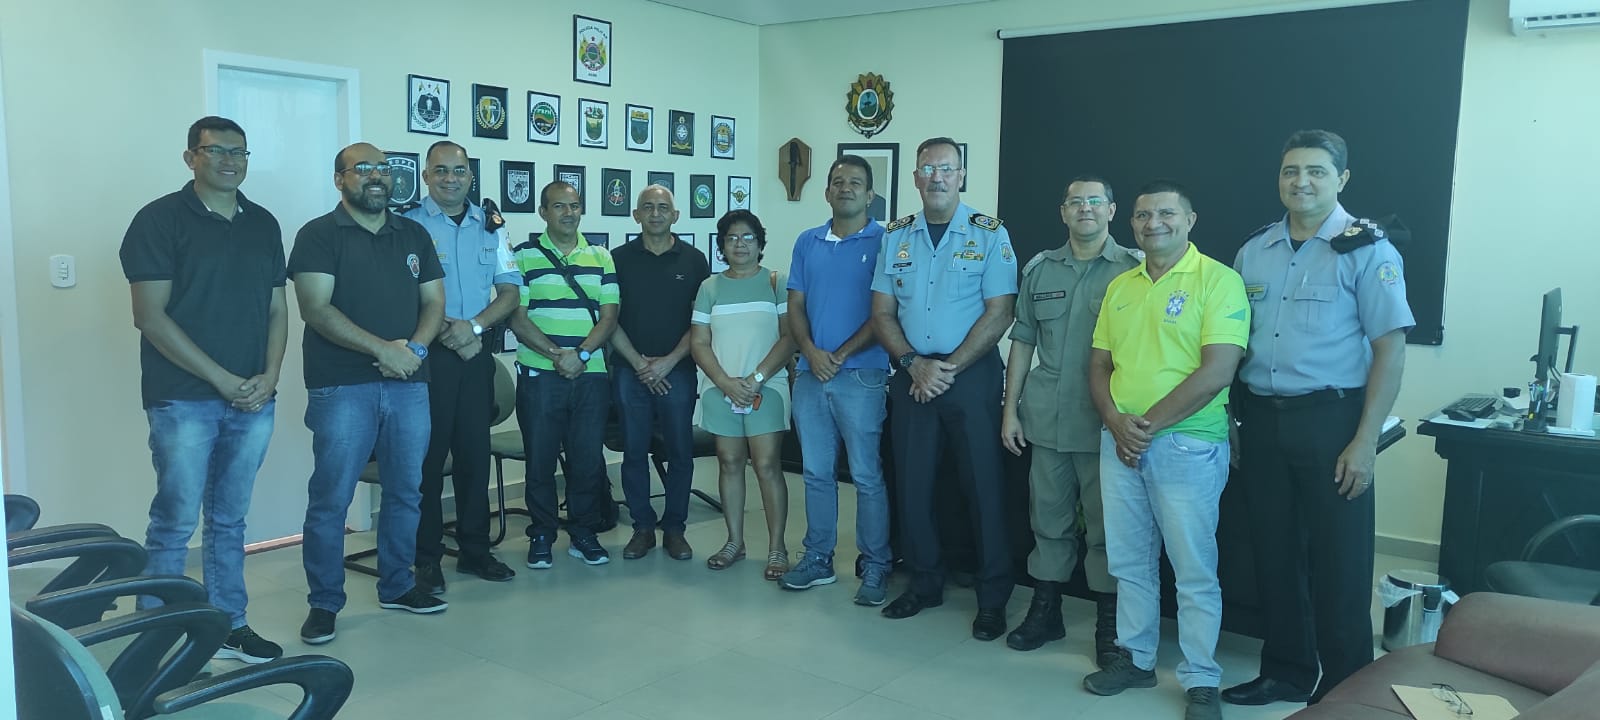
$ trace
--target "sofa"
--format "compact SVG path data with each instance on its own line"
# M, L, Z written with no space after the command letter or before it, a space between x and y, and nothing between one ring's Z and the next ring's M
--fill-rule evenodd
M1384 655L1331 690L1322 701L1290 716L1294 720L1338 720L1411 718L1390 686L1396 684L1427 687L1434 683L1448 683L1461 692L1494 694L1507 698L1525 720L1585 719L1600 718L1600 607L1484 592L1467 595L1447 615L1435 643L1414 646Z

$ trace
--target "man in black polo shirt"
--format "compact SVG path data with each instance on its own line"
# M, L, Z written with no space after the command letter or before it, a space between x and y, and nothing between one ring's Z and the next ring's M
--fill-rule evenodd
M209 603L231 615L232 631L216 655L258 664L282 656L281 647L258 636L246 623L247 596L243 574L245 521L256 477L273 433L276 388L286 341L285 264L279 224L270 213L237 191L247 174L249 152L244 131L232 120L210 115L191 125L183 158L194 174L191 183L144 206L128 227L120 252L124 272L131 284L134 323L141 333L141 387L156 475L156 493L149 510L147 575L184 575L187 546L204 509L204 576ZM141 598L141 608L160 603L152 598Z
M653 184L640 192L633 217L641 225L641 236L612 252L621 298L617 330L612 337L612 347L631 368L613 367L617 404L624 436L624 457L621 472L624 494L635 532L622 553L625 559L642 558L656 543L657 516L650 502L649 450L654 432L662 433L666 452L665 505L659 524L668 556L683 561L693 556L684 534L693 470L693 410L697 395L695 364L688 358L690 317L697 290L710 273L706 257L699 250L677 239L671 228L679 217L671 190Z
M288 264L305 324L303 347L308 400L306 424L313 434L314 470L309 482L303 548L310 611L300 633L303 641L315 645L334 639L336 615L345 604L343 556L345 519L359 476L370 457L376 456L382 488L378 535L379 607L422 613L443 611L447 604L417 587L412 570L419 517L421 465L430 437L427 349L443 324L443 272L428 232L416 222L387 211L392 181L385 154L372 145L359 142L336 155L334 181L343 199L332 212L309 221L299 232Z

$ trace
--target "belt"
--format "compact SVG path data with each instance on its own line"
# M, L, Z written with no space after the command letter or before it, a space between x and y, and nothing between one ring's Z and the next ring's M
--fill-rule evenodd
M1267 405L1279 410L1290 410L1332 403L1341 400L1351 397L1364 397L1364 387L1347 389L1331 388L1295 396L1265 396L1256 394L1252 392L1245 392L1248 399Z

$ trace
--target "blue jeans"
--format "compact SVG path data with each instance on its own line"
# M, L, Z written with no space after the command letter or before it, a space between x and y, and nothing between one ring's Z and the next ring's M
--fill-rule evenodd
M1118 644L1130 651L1134 664L1147 670L1154 667L1159 637L1160 605L1159 559L1164 542L1176 578L1179 643L1184 659L1177 667L1177 677L1184 688L1219 686L1221 671L1214 656L1221 627L1222 602L1217 575L1218 550L1216 540L1220 497L1228 477L1229 443L1203 440L1183 433L1169 433L1155 437L1135 469L1125 465L1117 458L1115 442L1110 432L1103 429L1100 466L1109 570L1118 582L1117 622Z
M694 363L686 358L669 372L667 379L671 387L666 395L655 395L641 383L632 368L619 366L613 374L618 414L623 435L623 460L621 466L621 481L628 510L636 531L655 530L658 526L663 532L682 534L685 530L693 470L693 411L696 398L696 376ZM662 479L665 494L664 511L659 521L650 501L651 473L649 456L653 438L658 432L661 436L666 475Z
M376 382L309 389L305 423L313 434L314 468L308 486L308 504L303 531L303 562L309 590L308 605L337 613L345 606L343 554L346 517L360 474L371 458L376 457L382 489L377 534L379 580L377 586L380 600L393 600L414 587L413 569L419 518L421 465L429 443L431 424L427 383L384 380Z
M184 575L188 544L204 511L203 568L209 603L229 614L233 628L245 625L247 597L243 573L245 523L256 475L263 462L274 428L275 400L269 400L258 413L241 411L219 399L160 401L146 409L157 489L150 506L145 546L149 556L144 575ZM141 608L160 604L152 598L140 598Z
M838 448L842 437L857 498L856 525L857 546L867 565L888 572L892 562L889 539L889 509L881 462L881 436L886 413L886 369L843 369L825 384L808 371L797 374L793 390L794 423L802 451L807 527L803 543L806 552L831 559L837 542L838 497L835 476Z
M559 455L564 455L569 536L575 539L592 538L600 521L601 503L608 499L603 437L612 398L607 374L587 371L574 380L567 379L552 371L539 371L534 377L519 369L516 412L523 440L526 461L525 498L532 521L526 531L529 538L546 537L553 541L559 524L559 507L554 476Z

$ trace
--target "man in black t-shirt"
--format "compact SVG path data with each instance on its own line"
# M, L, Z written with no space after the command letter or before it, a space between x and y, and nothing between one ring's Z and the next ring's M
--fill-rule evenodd
M247 596L243 574L245 521L257 473L266 453L274 425L275 393L286 340L285 265L280 226L271 214L238 191L249 167L245 133L234 121L211 115L191 125L183 157L194 179L177 191L150 202L134 217L119 252L131 289L134 324L140 331L141 387L157 481L145 543L148 575L184 575L188 544L204 511L204 577L209 602L230 615L233 629L216 656L261 664L282 655L281 647L258 636L246 623ZM160 604L153 598L140 598L140 608Z
M448 605L417 587L412 570L419 517L421 466L431 432L425 356L443 321L443 271L428 233L420 224L387 211L392 181L386 156L373 145L361 143L344 148L335 158L334 182L342 201L332 212L309 221L299 232L288 264L305 324L303 347L308 400L306 423L313 434L314 470L309 482L303 548L310 612L300 631L303 642L323 644L335 638L335 617L345 604L343 555L345 518L362 468L375 455L382 487L378 537L379 607L422 613L442 612Z

